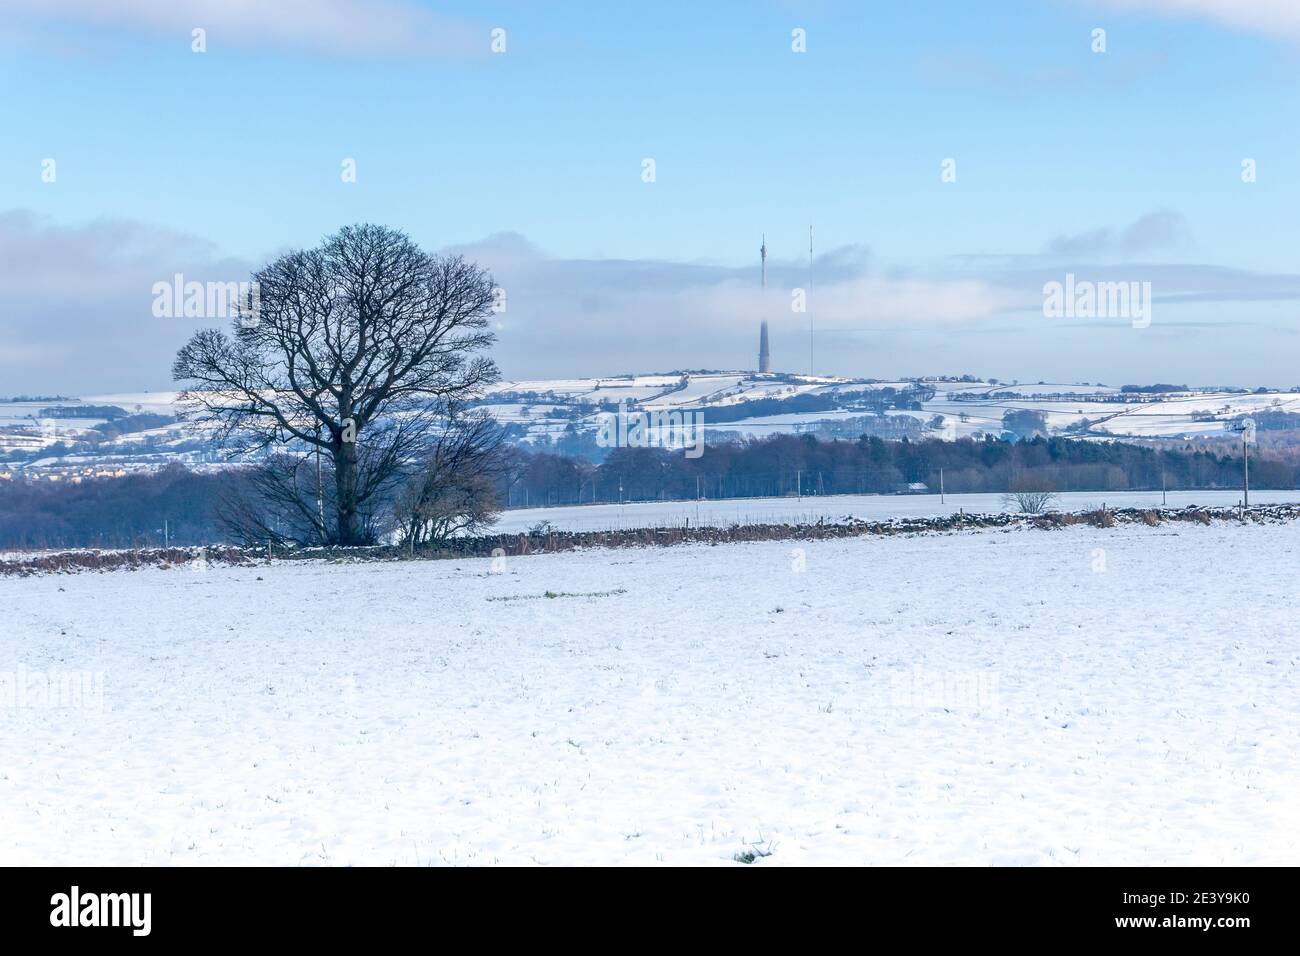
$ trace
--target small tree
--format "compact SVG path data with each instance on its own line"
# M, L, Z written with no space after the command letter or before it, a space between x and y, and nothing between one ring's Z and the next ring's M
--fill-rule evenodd
M1015 505L1023 514L1040 515L1052 510L1057 497L1055 493L1043 491L1021 491L1006 494L1003 498L1004 505Z
M429 437L452 404L497 379L496 365L479 353L495 340L487 328L494 297L491 276L463 258L428 255L403 233L373 224L346 227L316 248L289 253L252 275L257 295L244 299L231 336L216 330L201 330L177 353L173 378L190 383L180 397L192 418L211 429L217 441L234 454L276 451L302 459L315 449L326 459L332 482L332 523L317 521L329 542L355 546L373 538L373 516L378 503L401 479L404 468L422 453ZM283 468L266 473L294 483L298 472Z
M239 470L233 481L222 490L215 507L218 522L234 541L247 545L262 545L269 541L279 545L294 544L308 546L327 544L330 539L330 529L324 517L327 509L333 511L333 492L329 472L319 483L312 458L292 454L272 453L255 465Z
M402 543L412 550L439 545L456 534L480 532L494 522L501 509L495 487L507 478L512 463L504 453L504 430L485 413L463 417L453 416L413 468L395 502L396 524Z
M1002 422L1004 430L1010 432L1020 439L1028 439L1049 434L1046 416L1043 412L1031 409L1011 409L1004 413Z

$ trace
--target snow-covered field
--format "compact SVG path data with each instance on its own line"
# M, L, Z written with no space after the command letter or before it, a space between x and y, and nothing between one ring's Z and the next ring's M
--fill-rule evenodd
M26 697L0 698L0 864L274 863L279 864L611 863L730 864L735 854L761 850L757 864L1300 864L1300 602L1295 601L1300 526L1169 525L1086 528L585 552L491 560L159 570L0 580L0 673Z
M997 494L928 495L854 495L810 497L779 497L690 501L645 502L505 510L492 529L494 533L521 533L547 521L557 531L597 531L680 526L689 521L692 526L726 527L735 524L814 523L820 519L838 520L851 516L866 520L950 515L962 510L969 514L987 514L1018 510ZM1085 511L1100 508L1160 508L1163 500L1160 491L1150 492L1085 492L1059 494L1053 506L1060 511ZM1176 491L1167 494L1167 507L1234 507L1241 501L1240 491ZM1300 503L1300 491L1251 491L1251 504Z

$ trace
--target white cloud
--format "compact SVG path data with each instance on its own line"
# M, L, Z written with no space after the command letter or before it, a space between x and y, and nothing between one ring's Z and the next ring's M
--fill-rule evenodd
M395 55L430 56L487 53L489 41L488 29L439 14L412 0L0 0L0 8L31 28L58 25L172 37L187 50L193 28L205 29L209 52L228 47L275 47L342 55Z
M241 281L248 278L249 264L221 257L207 240L133 222L101 220L74 227L61 226L23 209L0 213L0 287L6 291L0 307L0 392L76 392L165 386L176 349L185 342L201 322L193 319L159 319L152 316L153 283L171 280L178 271L193 280Z
M1295 0L1101 0L1102 7L1122 11L1201 19L1244 31L1274 36L1281 34L1300 39L1300 3Z
M862 246L846 246L817 257L811 298L818 371L860 375L978 372L1007 376L1056 376L1062 380L1165 376L1207 381L1283 382L1291 375L1286 350L1277 349L1278 335L1294 327L1300 277L1173 262L1151 263L1120 254L1177 239L1186 225L1174 214L1159 214L1121 229L1097 231L1104 258L1088 255L1087 233L1062 255L983 256L951 261L929 274L888 271ZM447 249L490 268L508 296L493 354L508 378L531 378L754 366L760 319L770 321L775 367L793 372L807 369L809 315L791 310L791 290L807 286L806 262L769 260L767 294L761 293L757 265L733 266L656 260L568 259L549 256L520 234L506 233ZM191 319L154 319L151 286L180 272L189 280L241 281L260 263L229 259L203 239L134 222L103 221L68 227L23 210L0 214L0 391L80 394L167 388L174 354L201 322ZM1096 322L1077 329L1041 317L1043 284L1062 280L1067 270L1094 281L1151 281L1158 311L1149 335L1139 336L1125 323ZM1247 321L1268 322L1269 331L1247 338L1251 352L1234 339Z
M1083 257L1120 255L1127 256L1159 250L1183 247L1191 244L1191 229L1184 216L1174 210L1157 210L1138 219L1124 228L1102 227L1082 233L1059 236L1050 241L1044 250L1050 255Z
M600 374L692 368L744 368L753 365L760 320L770 321L774 346L783 349L783 367L801 367L795 356L806 356L809 313L793 311L793 289L807 289L807 263L768 261L768 291L762 292L757 266L738 267L659 260L563 259L548 257L517 235L510 234L451 249L485 265L507 294L507 311L499 317L497 359L508 376ZM820 337L883 331L975 327L1026 301L975 277L938 277L887 275L874 270L863 247L844 247L817 258L810 310Z

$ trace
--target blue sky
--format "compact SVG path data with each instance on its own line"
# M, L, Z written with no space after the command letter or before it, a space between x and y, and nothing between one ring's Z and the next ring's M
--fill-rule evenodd
M788 353L807 354L802 322L783 305L731 295L752 276L760 233L766 233L776 286L804 283L808 223L815 223L819 255L812 288L826 287L825 371L867 375L974 372L1011 377L1296 383L1277 351L1295 345L1300 197L1300 16L1279 0L1250 5L1209 0L924 0L914 3L420 3L415 0L287 0L242 13L205 0L0 0L4 138L0 159L0 250L41 246L55 275L31 280L31 260L14 277L44 291L22 316L8 310L10 346L0 345L0 389L162 387L167 368L140 369L129 344L163 354L180 330L149 327L143 280L180 271L238 272L357 220L402 227L430 249L463 248L506 276L513 304L500 330L502 371L516 377L746 364L755 311L777 309ZM1091 269L1151 278L1165 319L1140 340L1121 324L1070 331L1033 314L1042 276ZM120 316L118 339L78 317L98 301ZM60 271L74 269L88 287L59 305ZM630 299L628 273L654 276L654 295ZM1259 343L1240 357L1223 354L1248 329ZM207 53L191 53L191 27L206 28ZM791 29L807 30L807 53L791 52ZM506 29L506 53L489 51L493 27ZM1241 182L1242 159L1257 161L1258 182ZM357 160L357 182L340 181L343 159ZM44 158L57 160L57 182L41 182ZM941 182L941 162L956 160L957 182ZM1091 52L1095 27L1106 29L1106 53ZM656 182L642 182L642 159L655 159Z

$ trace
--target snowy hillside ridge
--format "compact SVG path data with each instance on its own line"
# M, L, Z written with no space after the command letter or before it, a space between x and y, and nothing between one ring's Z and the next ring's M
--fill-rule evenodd
M1274 420L1261 429L1291 427L1300 412L1300 390L1258 389L1212 386L1153 392L1098 384L981 382L972 376L904 378L889 380L776 373L690 371L667 374L501 382L480 391L470 404L498 421L521 446L546 449L557 442L594 442L615 415L656 416L669 413L697 415L707 443L790 433L854 439L863 433L893 439L1005 437L1008 417L1029 412L1042 434L1095 441L1221 440L1233 436L1245 416ZM0 399L0 478L21 475L72 480L156 470L177 462L196 470L219 470L233 464L211 444L211 434L187 421L175 391L46 399ZM656 424L644 432L647 442L673 444Z
M1166 523L1274 525L1300 519L1300 505L1260 505L1248 509L1216 507L1094 509L1089 511L1053 511L1042 514L976 513L869 520L852 515L801 523L709 525L678 525L602 531L561 531L542 526L525 532L459 538L437 549L410 553L399 547L268 549L231 547L97 550L91 549L0 557L0 577L23 577L42 574L145 569L204 571L217 566L247 566L285 561L340 564L361 562L516 557L581 550L662 547L689 544L713 545L778 540L823 540L869 536L877 537L986 531L1049 530L1081 526L1112 528L1120 525L1157 527Z
M780 433L810 433L853 438L864 432L888 437L925 436L950 440L1004 435L1006 415L1021 412L1041 414L1044 434L1093 439L1213 438L1230 434L1244 415L1300 413L1300 391L1213 386L1148 389L1084 383L1010 383L965 376L885 379L779 373L682 371L674 374L504 382L489 388L478 398L479 406L510 427L524 443L544 445L568 434L596 433L611 414L673 410L698 412L709 436L759 437ZM886 430L885 419L897 420Z

